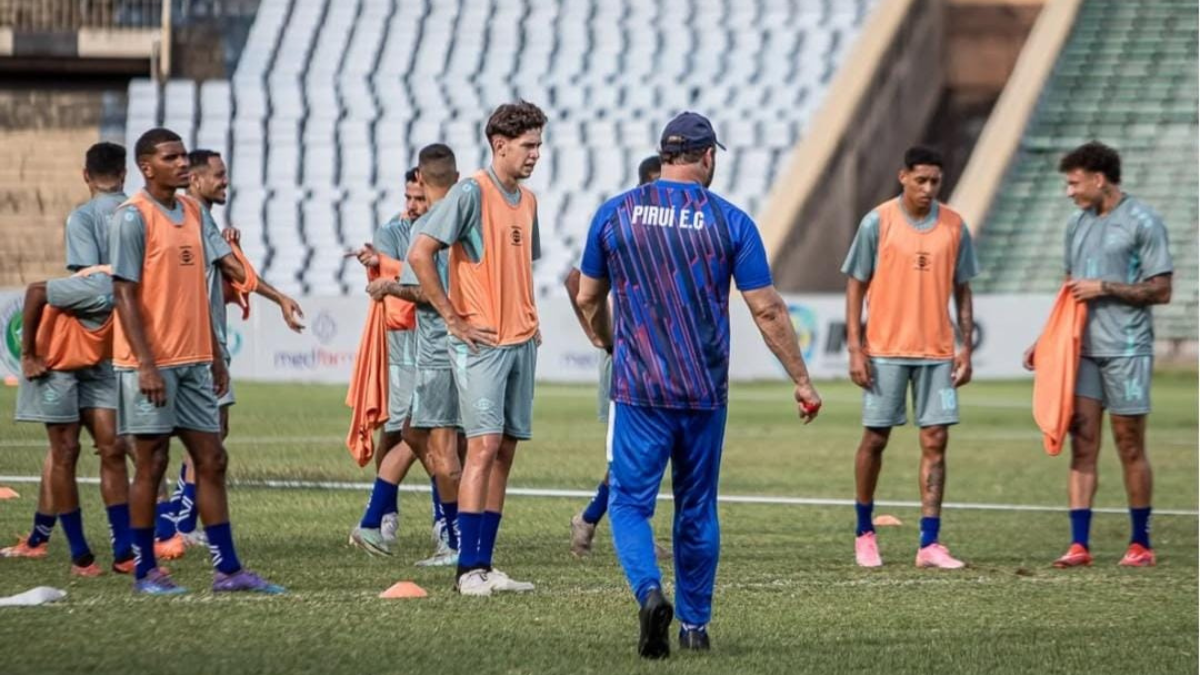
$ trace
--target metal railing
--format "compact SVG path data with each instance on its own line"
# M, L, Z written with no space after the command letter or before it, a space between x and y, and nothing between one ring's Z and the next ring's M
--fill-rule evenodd
M82 28L109 29L137 29L160 28L169 0L0 0L0 26L19 31L34 31L57 32L77 31Z

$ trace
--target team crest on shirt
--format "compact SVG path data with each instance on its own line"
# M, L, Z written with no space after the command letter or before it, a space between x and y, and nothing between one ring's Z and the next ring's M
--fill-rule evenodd
M514 223L510 228L510 239L513 246L520 246L523 240L523 234L520 225Z
M930 270L932 266L932 254L927 252L919 251L914 255L913 262L913 268L919 271L925 272Z
M179 247L179 252L180 264L183 266L190 266L194 265L196 256L192 246L190 245L183 245Z

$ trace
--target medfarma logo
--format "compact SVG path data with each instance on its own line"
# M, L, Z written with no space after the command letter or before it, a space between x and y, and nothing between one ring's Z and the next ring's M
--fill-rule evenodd
M23 296L17 296L0 310L0 327L3 327L3 348L0 352L1 359L7 371L14 375L19 375L21 371L20 364L22 325Z
M788 308L790 317L798 339L798 344L803 356L807 360L812 358L817 339L818 324L816 315L808 306L801 304L789 304Z

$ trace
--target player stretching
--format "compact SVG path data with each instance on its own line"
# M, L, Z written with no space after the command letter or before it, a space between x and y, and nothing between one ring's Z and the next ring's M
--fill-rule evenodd
M388 418L382 433L376 458L377 474L367 506L359 523L350 533L350 543L372 555L391 555L398 527L398 487L418 457L411 446L413 440L406 430L411 412L412 395L416 380L416 346L414 305L410 302L392 297L378 299L385 303L389 328L387 335L389 369ZM428 211L429 205L415 168L406 171L406 209L404 214L395 216L375 232L374 245L365 247L357 252L358 260L367 268L381 268L381 255L402 266L411 236L412 223Z
M490 167L455 185L411 246L409 260L426 299L446 321L463 426L469 442L460 482L459 499L460 554L456 578L460 594L486 596L495 591L529 591L533 584L515 581L493 566L493 553L501 518L507 484L518 441L531 438L534 383L539 332L532 277L532 264L540 255L536 198L519 183L530 176L539 158L546 117L537 106L524 101L498 106L484 129L493 154ZM436 254L449 246L449 295L437 271Z
M70 520L64 524L75 561L82 560L80 552L86 548L78 518L78 493L74 478L79 446L79 422L86 426L100 456L101 491L109 520L114 560L112 570L121 573L133 572L132 542L129 531L127 445L116 433L116 384L111 362L111 328L105 328L104 358L75 369L64 369L61 362L38 364L53 354L25 351L22 357L25 378L47 366L53 373L22 383L22 392L31 395L39 391L44 404L19 398L17 420L46 422L52 445L46 457L34 525L29 536L14 546L0 550L0 557L45 557L46 544L58 512L68 513ZM126 198L124 191L126 148L104 141L91 146L86 153L83 177L92 198L69 215L65 231L67 268L72 271L108 264L108 228L110 215ZM83 324L95 327L104 322L98 303L77 304L76 289L102 283L108 290L95 296L111 296L111 281L58 279L49 283L59 300L79 307ZM30 323L32 309L26 300L25 338L33 339L38 327ZM51 495L57 483L62 501L52 506ZM76 571L92 569L88 565L74 565ZM36 342L25 342L27 349L37 349ZM52 337L56 344L66 335ZM52 467L57 467L57 476L52 478Z
M1063 157L1058 168L1065 176L1068 195L1081 210L1069 218L1065 241L1065 271L1075 299L1087 302L1088 309L1075 388L1074 417L1070 431L1072 456L1068 484L1072 545L1053 565L1062 568L1092 564L1088 535L1095 492L1103 415L1106 408L1124 475L1131 521L1130 544L1119 565L1137 567L1155 566L1157 560L1149 539L1152 493L1152 473L1145 449L1146 420L1151 408L1150 396L1154 339L1151 306L1171 301L1173 265L1165 225L1150 208L1121 189L1121 164L1118 152L1096 141L1080 146ZM1026 368L1033 369L1033 347L1025 355Z
M919 477L922 511L916 566L954 569L964 567L939 541L940 515L945 483L948 427L958 423L957 389L971 380L971 338L974 327L970 281L978 267L968 227L956 212L936 200L942 181L942 157L931 149L916 147L907 150L899 177L903 194L877 207L864 217L841 270L847 275L846 320L851 380L863 389L863 436L856 455L856 562L863 567L882 566L872 518L873 499L891 429L907 423L906 395L911 382L916 423L920 428L921 455ZM951 295L955 303L962 345L955 353L955 336L948 309ZM864 298L870 311L864 340L862 324Z
M189 153L190 178L187 194L201 205L203 219L209 306L214 330L220 344L221 356L228 369L233 359L228 347L226 304L231 301L226 292L226 284L231 281L240 284L246 282L247 272L233 252L230 243L237 243L241 233L228 227L223 236L211 214L212 204L225 204L229 182L227 168L218 152L198 148ZM195 475L189 460L185 455L176 491L171 500L171 517L183 542L192 545L205 543L202 533L196 531L197 513L195 506ZM254 292L278 305L289 328L300 333L304 327L300 320L304 314L297 302L261 278L256 278ZM235 402L232 381L225 394L218 400L222 442L229 435L229 409Z
M155 128L140 136L135 149L137 163L146 181L145 189L132 197L114 213L110 233L110 247L118 321L114 333L114 364L117 369L119 432L135 435L136 469L130 497L135 557L135 592L156 595L185 593L166 572L157 568L153 545L156 495L166 469L171 434L179 436L193 460L198 482L197 499L215 569L213 591L255 591L279 594L283 589L242 568L237 556L229 523L225 479L227 456L221 440L217 399L227 389L228 375L212 325L207 300L201 206L175 191L188 185L188 159L180 137L167 129Z
M607 511L610 491L608 470L598 487L596 493L583 511L572 517L570 551L576 558L590 555L596 527ZM597 416L599 421L610 427L612 356L608 351L603 351L601 358L598 381ZM570 303L582 328L593 345L603 349L602 341L593 332L576 301L579 289L580 271L577 267L570 270L564 283ZM638 166L639 186L658 180L661 173L661 159L657 156L651 156L644 159ZM660 560L671 556L668 550L656 543L656 554Z
M639 654L649 659L669 656L668 632L675 608L663 597L650 523L667 461L671 461L675 511L673 537L680 648L708 650L712 595L719 554L717 487L725 426L728 383L730 280L735 280L765 340L795 384L794 396L806 422L816 417L821 401L811 383L786 306L773 285L764 249L755 224L744 212L707 189L712 180L719 143L708 119L687 111L667 124L661 138L662 179L614 197L600 207L590 226L583 258L578 303L605 348L613 350L611 481L610 516L616 552L640 606ZM614 288L614 311L611 318L606 297Z
M434 474L436 489L445 523L435 534L437 549L431 558L418 562L417 566L445 566L458 564L458 490L461 473L458 429L461 423L457 392L452 371L446 324L436 310L426 302L411 266L405 266L399 282L379 278L367 288L376 300L389 294L417 303L416 385L413 392L409 433L413 440L413 449L423 454L422 461ZM431 211L413 224L413 240L422 232L432 216L434 207L443 199L459 178L455 158L450 148L441 143L424 147L419 154L419 178ZM449 255L443 248L436 255L437 270L443 284L448 284Z

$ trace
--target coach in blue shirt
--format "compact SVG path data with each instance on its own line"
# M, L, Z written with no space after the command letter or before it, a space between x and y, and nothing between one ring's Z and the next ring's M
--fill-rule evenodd
M600 207L590 226L582 263L578 303L594 330L614 353L612 395L615 407L609 462L611 473L610 514L616 551L641 608L639 654L649 659L669 656L668 630L675 610L663 596L650 524L658 491L668 460L672 463L675 512L673 536L680 646L684 649L707 649L712 593L719 552L717 488L726 416L730 333L728 305L731 278L735 280L766 342L795 384L794 396L805 423L816 417L821 401L811 383L785 303L774 288L762 241L751 217L708 189L715 169L718 140L708 119L685 111L664 128L660 145L662 178L614 197ZM611 318L606 300L610 289L615 294Z

